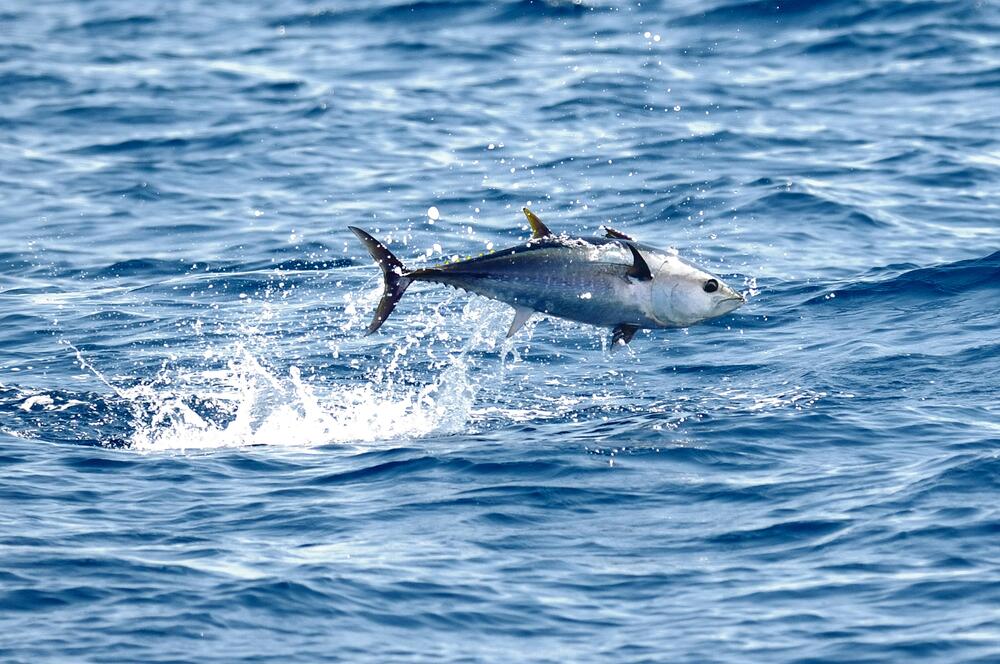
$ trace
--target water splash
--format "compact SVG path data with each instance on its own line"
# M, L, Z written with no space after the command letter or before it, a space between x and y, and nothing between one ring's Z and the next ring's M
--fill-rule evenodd
M269 366L266 340L245 338L226 348L206 352L205 357L226 358L225 366L183 368L165 364L153 379L127 388L108 378L71 344L79 366L93 375L127 404L133 418L124 447L141 452L202 450L263 445L305 447L333 444L371 444L468 429L479 387L501 381L508 366L521 360L510 342L502 339L507 314L492 303L473 300L462 309L470 334L459 339L444 330L444 301L422 313L408 335L385 350L365 377L359 361L351 364L358 367L357 380L331 381L311 376L307 381L299 365L281 369ZM411 376L427 371L429 361L432 379L419 384Z

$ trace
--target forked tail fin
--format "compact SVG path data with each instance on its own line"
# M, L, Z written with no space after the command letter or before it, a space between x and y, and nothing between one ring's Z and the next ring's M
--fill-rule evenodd
M373 320L367 329L366 335L370 335L379 329L392 312L412 280L407 274L403 264L381 243L362 229L355 227L348 228L359 238L374 259L382 269L384 278L384 290Z

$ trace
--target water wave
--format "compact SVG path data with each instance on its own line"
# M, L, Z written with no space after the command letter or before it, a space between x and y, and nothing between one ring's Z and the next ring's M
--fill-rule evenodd
M242 660L465 661L995 661L997 593L998 292L997 3L877 1L363 0L164 4L154 12L115 0L69 3L12 0L0 16L0 660L233 661ZM414 267L521 243L529 234L519 209L527 204L556 230L593 237L603 223L703 264L752 295L738 313L686 330L642 331L627 349L608 353L608 330L539 316L508 342L509 307L415 283L378 335L362 336L381 291L380 272L346 227L366 227Z

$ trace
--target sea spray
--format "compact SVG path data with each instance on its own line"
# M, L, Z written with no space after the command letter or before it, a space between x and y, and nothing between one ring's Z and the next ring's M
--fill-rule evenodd
M468 430L476 398L482 385L500 383L509 366L521 361L511 342L502 338L507 314L496 304L473 299L462 308L468 335L445 331L446 318L439 312L450 300L426 308L420 313L417 329L396 344L387 346L371 360L372 368L357 367L354 380L323 380L294 364L281 369L274 366L267 337L243 331L243 337L228 345L210 348L196 366L178 366L165 361L153 379L126 386L107 376L71 343L79 366L97 378L128 406L133 421L124 447L142 452L203 450L261 445L307 447L331 444L363 444ZM415 376L429 373L431 380L417 381ZM120 439L106 441L107 445L122 446Z

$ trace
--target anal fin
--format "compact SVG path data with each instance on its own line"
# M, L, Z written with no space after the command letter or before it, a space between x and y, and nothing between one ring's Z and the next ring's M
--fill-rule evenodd
M506 336L508 338L512 337L529 319L534 314L534 310L527 307L517 306L514 308L515 312L514 317Z
M620 324L613 328L612 337L612 348L618 346L619 342L623 345L629 343L639 329L638 326L627 324Z

